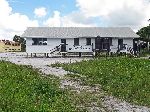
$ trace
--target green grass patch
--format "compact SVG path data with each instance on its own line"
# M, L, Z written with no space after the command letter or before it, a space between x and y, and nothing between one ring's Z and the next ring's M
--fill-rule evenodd
M8 62L0 61L0 111L8 112L18 112L22 111L31 112L31 111L36 112L34 111L39 112L39 111L44 112L50 111L51 112L71 112L76 110L75 106L73 105L72 104L68 95L67 91L59 89L59 80L55 78L57 77L47 76L43 76L36 71L31 68L32 67L22 66L16 65Z
M62 67L66 70L84 75L87 77L87 80L85 80L87 84L100 84L102 85L102 89L108 93L114 96L116 96L129 102L131 102L135 104L150 106L150 61L148 60L141 59L121 58L109 58L107 59L97 59L93 60L85 61L69 64L61 64Z

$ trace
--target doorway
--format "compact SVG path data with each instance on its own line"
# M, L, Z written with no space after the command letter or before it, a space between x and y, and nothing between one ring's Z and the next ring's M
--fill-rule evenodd
M123 50L123 39L118 39L118 50L120 50L118 51Z
M61 39L61 52L66 52L66 39Z
M97 37L95 40L95 48L96 52L100 52L107 51L109 52L110 48L110 46L112 43L112 38L105 38Z

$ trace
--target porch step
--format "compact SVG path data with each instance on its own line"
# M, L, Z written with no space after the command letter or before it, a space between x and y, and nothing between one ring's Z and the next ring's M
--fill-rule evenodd
M58 52L62 54L67 54L69 52Z

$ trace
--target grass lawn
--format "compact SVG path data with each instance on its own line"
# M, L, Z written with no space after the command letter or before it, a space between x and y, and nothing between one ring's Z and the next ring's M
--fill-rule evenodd
M0 111L8 112L18 112L22 111L31 112L31 111L36 112L34 111L40 112L38 111L45 112L49 111L60 112L67 112L76 111L75 106L72 105L67 92L59 89L59 79L58 81L55 77L49 76L41 76L41 74L38 74L37 71L31 69L31 67L23 66L19 66L8 62L0 61Z
M97 59L93 60L85 61L69 64L61 64L51 65L54 66L61 66L66 70L81 74L86 76L87 78L83 80L88 84L100 84L102 85L102 89L107 92L107 93L125 100L132 103L141 105L145 105L149 107L150 107L150 60L139 59L119 58L112 58L108 59Z

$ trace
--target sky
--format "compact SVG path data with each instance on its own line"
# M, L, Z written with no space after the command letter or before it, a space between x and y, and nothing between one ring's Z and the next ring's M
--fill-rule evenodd
M15 34L16 35L20 35L25 31L27 27L131 27L134 31L138 31L141 28L150 24L150 21L148 21L150 18L150 0L0 0L0 39L5 39L12 40Z

